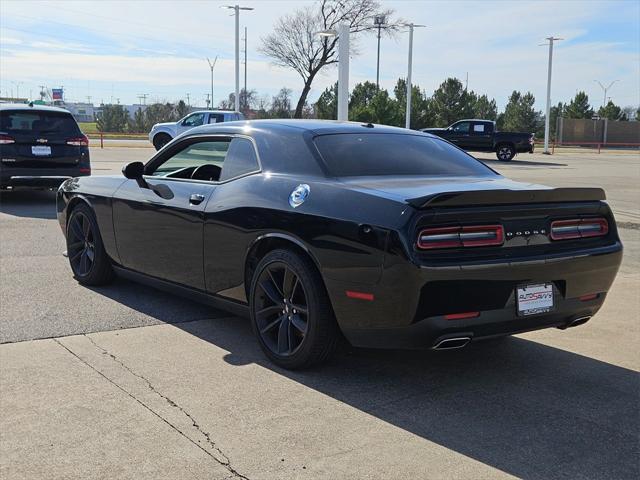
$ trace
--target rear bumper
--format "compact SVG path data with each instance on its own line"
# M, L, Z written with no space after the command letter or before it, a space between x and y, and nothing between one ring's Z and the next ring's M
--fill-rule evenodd
M578 319L592 316L599 310L614 279L622 258L622 245L618 242L612 245L564 256L489 264L409 267L404 261L386 267L379 285L363 290L373 295L373 301L347 297L344 291L358 289L352 285L331 283L327 285L338 323L348 340L355 346L382 348L432 348L443 339L455 337L468 337L473 341L481 339L552 327L569 327ZM552 283L554 287L554 309L547 313L524 316L518 316L515 291L518 286L538 283ZM447 320L444 315L476 311L481 313L475 318ZM598 297L582 302L580 297L596 293Z
M51 168L47 169L39 168L3 168L0 171L0 186L5 187L9 186L14 187L49 188L57 188L66 180L70 178L90 175L91 171L89 167L82 167L79 166L70 168Z

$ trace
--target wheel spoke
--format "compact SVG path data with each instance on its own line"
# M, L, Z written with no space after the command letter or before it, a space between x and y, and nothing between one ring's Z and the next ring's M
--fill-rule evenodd
M86 253L88 258L92 263L93 261L95 256L95 252L94 252L93 248L88 248Z
M87 273L87 257L86 250L83 250L80 259L79 273L83 274Z
M275 278L271 269L269 268L268 267L267 272L268 274L275 290L278 296L281 300L285 297L282 291L279 286L279 283Z
M70 261L73 262L80 257L83 252L84 254L84 249L80 249L80 250L71 257L70 256Z
M289 321L287 317L283 316L282 320L279 327L278 336L278 344L277 348L278 352L282 354L290 352L289 333Z
M269 306L262 309L256 312L256 316L258 317L262 317L272 315L272 314L281 312L283 308L283 304L278 304L270 306Z
M81 241L77 241L68 245L68 250L74 250L83 246L85 242Z
M280 315L272 322L268 324L260 330L261 334L264 334L270 331L275 327L279 325L286 318L284 315Z
M293 315L291 321L292 324L300 333L305 334L307 329L307 323L298 315Z
M293 289L297 280L297 276L293 272L292 270L287 267L285 267L283 283L283 287L282 290L284 298L290 299L292 297Z
M83 214L82 216L82 228L83 234L85 241L87 241L89 236L90 230L90 226L89 221Z
M82 226L80 225L80 221L78 217L77 216L71 224L71 229L73 233L77 239L81 240L84 238L83 233Z
M297 312L295 313L300 313L306 315L308 314L308 311L306 306L304 305L295 304L291 304L291 308Z
M283 301L283 298L275 285L272 280L267 279L260 282L259 284L262 290L275 305L281 305Z

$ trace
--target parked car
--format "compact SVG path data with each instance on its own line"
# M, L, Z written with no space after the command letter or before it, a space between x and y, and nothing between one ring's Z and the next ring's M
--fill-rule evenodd
M189 114L177 122L158 123L153 126L149 134L149 140L158 151L176 137L192 128L203 125L219 123L240 120L244 120L244 115L239 112L216 110L198 111Z
M86 176L91 174L90 158L87 138L81 131L76 121L68 111L60 108L27 104L8 104L0 104L0 188L15 187L58 187L64 180L74 177Z
M550 327L566 328L585 323L600 309L622 260L622 247L612 213L600 188L553 188L508 180L461 150L436 136L398 128L367 124L304 120L264 120L203 126L190 131L154 155L147 163L133 162L123 167L123 176L101 176L67 180L57 192L57 211L73 276L84 286L110 283L116 274L163 288L250 317L258 342L269 359L286 369L306 367L327 360L342 333L354 346L455 349L473 341Z
M517 153L525 152L534 153L534 133L502 132L497 131L495 122L489 120L473 119L465 119L457 122L446 128L428 128L421 131L439 136L447 140L461 148L468 151L495 152L498 159L502 161L511 161Z

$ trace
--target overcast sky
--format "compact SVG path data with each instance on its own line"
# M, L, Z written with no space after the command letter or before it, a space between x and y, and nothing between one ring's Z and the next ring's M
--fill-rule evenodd
M219 56L215 77L215 104L233 90L234 23L229 11L220 7L229 2L160 0L98 1L57 1L0 0L0 93L36 97L40 86L63 87L68 101L85 101L90 94L94 103L114 101L137 103L137 94L148 93L148 101L176 101L190 93L192 105L204 105L205 94L210 90L210 72L205 57ZM384 1L382 6L394 9L400 18L429 26L415 31L413 81L429 94L447 77L454 76L464 81L468 72L469 89L494 97L501 108L512 90L530 91L536 96L536 107L543 110L546 92L547 48L539 46L549 34L564 38L554 51L552 102L567 101L579 90L587 91L593 106L600 107L604 93L594 79L606 84L618 80L607 95L620 106L640 104L640 1L618 1L421 1ZM301 0L290 1L246 0L241 3L256 10L241 13L241 27L248 27L248 88L270 96L285 85L297 95L303 83L294 71L273 66L257 50L261 37L269 33L277 17L314 2ZM391 90L398 77L406 75L408 34L400 34L397 39L383 39L381 51L381 84ZM360 54L351 59L350 87L364 80L375 81L376 37L364 36L359 40ZM329 67L315 82L309 99L315 100L322 90L337 79L337 70Z

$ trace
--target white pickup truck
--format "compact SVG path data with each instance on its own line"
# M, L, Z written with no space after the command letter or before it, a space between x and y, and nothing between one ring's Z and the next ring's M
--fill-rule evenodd
M173 139L190 129L201 125L241 120L245 119L243 114L239 112L220 110L206 110L193 112L189 114L177 122L160 123L153 125L149 135L149 139L156 149L159 150Z

